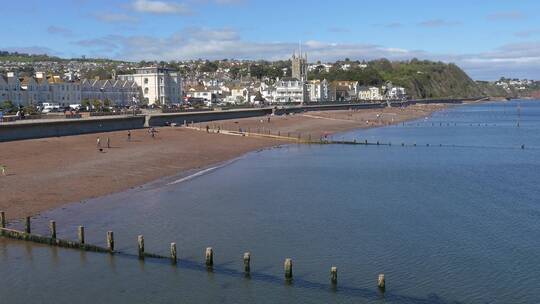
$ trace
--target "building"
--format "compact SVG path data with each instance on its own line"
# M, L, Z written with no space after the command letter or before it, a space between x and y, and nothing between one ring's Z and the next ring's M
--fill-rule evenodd
M393 87L388 90L387 95L388 99L393 100L398 100L406 98L406 93L405 88L401 87Z
M81 92L82 100L86 100L90 101L92 100L109 101L111 106L128 106L133 105L134 101L142 100L142 89L133 81L117 80L109 79L109 80L85 79L81 80Z
M59 76L49 76L45 79L47 79L50 95L52 102L58 103L61 107L66 107L72 104L81 104L81 86L80 82L73 82L65 81Z
M284 78L279 80L275 84L275 88L272 99L274 103L303 103L309 100L309 96L307 90L305 82L296 78Z
M379 88L371 86L372 87L362 86L359 88L358 95L358 99L365 101L379 101L383 99Z
M308 80L308 71L307 54L302 55L301 49L300 49L298 57L294 52L291 61L292 59L292 78L295 78L304 82Z
M180 74L176 71L171 69L159 67L146 67L136 69L136 73L129 75L119 75L117 79L127 81L133 81L142 89L143 95L143 102L152 105L157 103L162 105L182 102L182 84Z
M324 102L329 101L331 100L330 95L330 89L328 81L325 79L321 80L314 80L308 81L307 85L307 89L309 96L309 101L312 102Z
M7 100L11 101L14 105L18 106L22 106L26 105L24 95L24 91L22 90L20 80L18 76L18 73L14 72L9 72L5 78L1 81L4 87L3 101L7 101Z

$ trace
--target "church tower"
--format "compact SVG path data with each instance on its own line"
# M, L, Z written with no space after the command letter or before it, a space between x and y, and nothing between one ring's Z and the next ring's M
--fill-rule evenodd
M308 81L307 72L308 65L307 62L307 54L302 54L302 50L300 45L299 51L299 55L297 56L296 52L293 53L292 60L292 77L300 80L304 82Z

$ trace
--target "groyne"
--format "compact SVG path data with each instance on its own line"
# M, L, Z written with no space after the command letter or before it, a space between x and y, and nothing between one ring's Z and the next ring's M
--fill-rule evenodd
M112 255L123 256L134 256L134 254L115 249L115 243L112 231L108 231L106 235L106 247L89 244L85 242L83 226L78 226L77 232L78 236L78 240L69 240L58 238L55 221L49 221L49 235L40 235L31 232L31 218L27 216L24 220L25 225L23 231L7 228L6 213L0 210L0 237L48 245L52 246L72 249L89 252L103 253ZM137 252L136 257L143 262L147 259L152 259L169 260L172 266L175 266L182 262L182 257L178 256L176 243L170 243L170 255L166 256L145 251L144 235L138 235L136 244L137 246ZM286 284L291 284L293 281L293 258L284 258L283 279ZM213 272L215 263L214 250L212 247L206 247L204 254L204 265L208 272ZM242 256L243 264L241 270L246 278L250 278L251 268L251 252L244 252ZM329 285L335 287L338 282L338 274L336 266L331 266ZM384 293L386 289L384 274L378 274L377 285L379 291Z

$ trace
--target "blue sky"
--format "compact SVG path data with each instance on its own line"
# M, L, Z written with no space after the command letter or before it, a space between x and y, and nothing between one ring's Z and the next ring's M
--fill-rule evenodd
M324 1L276 0L272 1L250 0L35 0L19 1L3 0L3 13L0 22L2 30L0 49L52 54L64 57L103 57L128 60L168 60L237 58L242 59L287 59L301 40L311 61L331 61L342 58L366 60L383 57L395 60L415 58L454 62L463 68L475 79L496 79L501 76L522 77L540 79L540 23L537 16L540 9L540 1L464 0L443 1L409 0L364 1L344 0Z

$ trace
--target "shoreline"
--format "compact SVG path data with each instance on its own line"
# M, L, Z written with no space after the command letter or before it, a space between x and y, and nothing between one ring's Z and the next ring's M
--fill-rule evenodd
M151 139L145 130L133 130L133 142L121 141L125 135L123 131L106 133L0 143L0 150L18 154L15 161L7 161L8 176L1 176L0 191L0 210L5 211L9 220L30 216L36 216L43 212L132 189L174 183L179 183L220 168L240 159L247 154L280 146L293 142L272 138L235 136L219 134L214 134L182 128L159 127L158 139ZM292 135L304 135L309 134L315 138L358 129L386 126L429 116L436 112L454 106L445 104L433 104L429 105L413 105L404 109L394 108L353 111L344 110L311 112L306 115L297 115L278 117L272 117L269 123L259 117L211 122L208 125L217 125L228 130L262 128L274 132L288 132ZM97 152L95 146L97 136L111 138L112 148L103 153ZM42 152L56 153L68 163L74 162L73 167L65 166L55 158L49 162ZM36 147L41 153L35 153ZM135 157L139 159L126 160Z

